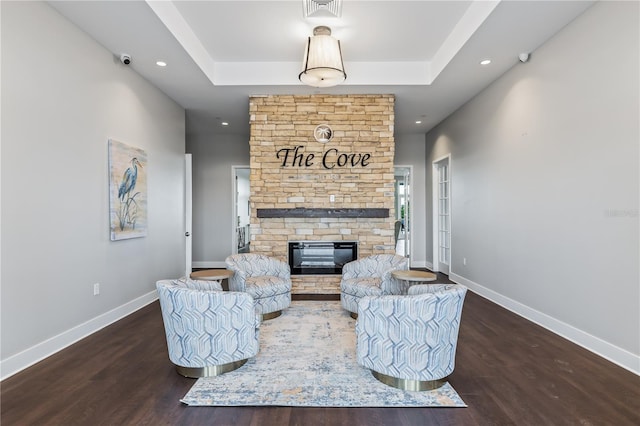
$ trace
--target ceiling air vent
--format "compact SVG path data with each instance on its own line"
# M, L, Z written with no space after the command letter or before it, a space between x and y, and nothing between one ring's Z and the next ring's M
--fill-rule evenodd
M340 17L342 9L342 0L303 0L303 4L304 14L305 18L316 17Z

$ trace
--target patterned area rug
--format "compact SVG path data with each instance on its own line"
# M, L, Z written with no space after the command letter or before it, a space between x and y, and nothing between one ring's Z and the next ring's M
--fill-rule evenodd
M260 406L264 405L322 407L467 407L449 383L437 390L420 392L403 391L383 384L374 378L369 370L357 365L355 351L355 321L341 307L339 301L295 301L280 317L264 322L260 327L260 353L237 370L216 377L200 378L181 401L192 406Z

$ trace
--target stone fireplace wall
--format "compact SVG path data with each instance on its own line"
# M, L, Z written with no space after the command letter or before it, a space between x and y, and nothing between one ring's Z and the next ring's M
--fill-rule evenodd
M250 168L251 252L269 255L287 261L287 241L358 241L358 257L384 253L394 253L394 95L278 95L274 96L255 96L250 98ZM257 209L286 209L293 208L389 208L389 218L346 218L332 217L310 218L258 218ZM340 276L292 276L294 294L339 294ZM314 131L319 124L328 124L334 133L332 139L325 144L314 139Z

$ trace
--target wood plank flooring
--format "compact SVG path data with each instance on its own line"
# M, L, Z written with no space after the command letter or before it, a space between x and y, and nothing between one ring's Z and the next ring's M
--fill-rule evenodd
M178 402L196 381L178 376L168 359L161 314L158 301L2 382L0 419L2 426L17 425L289 425L411 425L593 425L640 426L640 378L633 374L512 313L469 291L463 310L455 370L449 381L467 404L469 408L298 408L276 407L188 407Z

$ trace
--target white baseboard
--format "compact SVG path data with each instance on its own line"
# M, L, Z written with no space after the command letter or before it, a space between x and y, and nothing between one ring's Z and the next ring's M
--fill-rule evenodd
M411 267L414 268L424 268L431 269L430 267L430 263L424 260L413 260L411 263Z
M57 352L117 321L129 315L158 299L157 291L154 290L88 321L40 343L19 353L0 361L0 380L3 380L23 370Z
M522 317L537 324L570 341L640 376L640 356L634 354L552 317L498 293L452 272L449 277L452 281L464 285L478 294Z
M225 269L226 265L224 261L195 261L193 262L192 263L192 268L208 268L215 269L220 268Z

